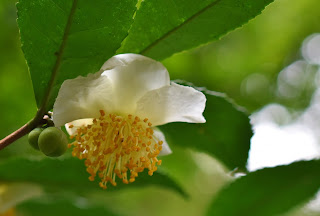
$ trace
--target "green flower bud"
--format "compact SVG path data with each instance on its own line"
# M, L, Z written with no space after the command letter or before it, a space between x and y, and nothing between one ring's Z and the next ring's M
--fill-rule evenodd
M31 131L28 135L28 141L29 143L34 149L39 150L38 141L39 136L43 130L42 128L35 128L35 129Z
M40 150L46 155L52 157L56 157L60 156L66 152L67 148L68 141L67 137L64 132L59 129L55 127L49 127L45 129L44 129L40 135L39 138L38 142Z

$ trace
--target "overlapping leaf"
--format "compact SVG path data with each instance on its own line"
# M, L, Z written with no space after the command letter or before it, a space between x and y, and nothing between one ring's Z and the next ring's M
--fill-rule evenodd
M320 161L301 161L285 166L281 166L273 168L268 168L251 173L246 176L239 179L234 182L221 191L211 205L207 215L218 216L232 216L236 215L241 216L251 215L268 216L278 215L287 211L293 207L304 202L313 197L320 187L320 174L318 170L320 166Z
M249 20L258 15L272 0L204 0L200 1L188 0L145 0L142 3L135 17L135 20L127 38L118 52L123 53L131 52L140 53L155 59L161 60L170 56L175 53L190 49L217 39L233 29L241 26Z

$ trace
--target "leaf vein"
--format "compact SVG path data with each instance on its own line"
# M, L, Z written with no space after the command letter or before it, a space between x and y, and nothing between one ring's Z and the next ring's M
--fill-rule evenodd
M97 31L105 29L106 29L110 26L106 26L102 27L94 29L86 29L70 33L69 36L72 36L76 34L86 32L93 31Z
M202 13L206 11L220 2L222 1L220 0L218 0L209 4L205 7L193 15L189 17L186 21L175 27L159 38L153 42L140 52L140 54L144 54L146 53L154 47L161 41L173 34L177 31L183 26L186 25L202 14Z
M48 84L48 86L44 95L40 109L41 110L46 111L49 101L50 95L52 94L52 90L55 83L58 72L59 71L62 60L62 56L64 52L68 36L70 32L71 27L74 14L76 10L76 5L77 7L78 0L73 0L73 2L69 15L66 26L64 32L61 44L59 50L57 54L57 59L52 70L52 72L50 80Z
M50 1L58 8L63 12L66 14L67 14L67 12L53 0L48 0Z
M47 35L39 29L36 25L31 22L29 23L40 33L55 44L56 45L58 45L58 42L57 42L52 38Z

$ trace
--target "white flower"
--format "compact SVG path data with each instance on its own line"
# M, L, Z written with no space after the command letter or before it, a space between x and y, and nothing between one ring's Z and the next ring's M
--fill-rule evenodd
M110 58L102 67L100 71L94 74L90 74L86 77L78 77L64 82L61 87L53 109L53 119L56 127L65 125L69 134L76 139L71 145L75 146L73 150L73 156L86 160L87 171L92 175L88 178L93 181L97 173L101 179L100 186L105 189L108 181L114 185L116 176L122 179L124 183L133 182L136 176L146 168L151 176L157 168L156 164L160 165L162 161L157 159L159 153L163 155L172 153L162 133L153 127L171 122L205 123L205 119L202 114L205 107L206 98L202 93L192 88L170 82L168 71L161 63L138 54L122 54Z

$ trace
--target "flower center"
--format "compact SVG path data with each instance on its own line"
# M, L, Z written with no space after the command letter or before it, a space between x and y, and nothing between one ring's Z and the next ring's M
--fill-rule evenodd
M72 155L81 159L86 159L85 164L90 175L89 180L93 182L97 174L101 180L99 184L101 188L106 189L108 181L114 186L116 186L116 176L121 179L126 185L130 182L134 182L139 172L143 172L145 168L149 170L148 173L151 177L157 169L157 165L161 165L161 160L156 159L162 148L163 141L158 140L153 134L152 125L146 117L143 121L139 117L130 115L126 116L121 116L113 114L106 115L104 111L100 109L100 117L97 119L93 119L93 124L81 127L77 131L75 135L69 138L75 138L74 142L68 145L69 147L74 146ZM72 128L73 124L68 127Z

